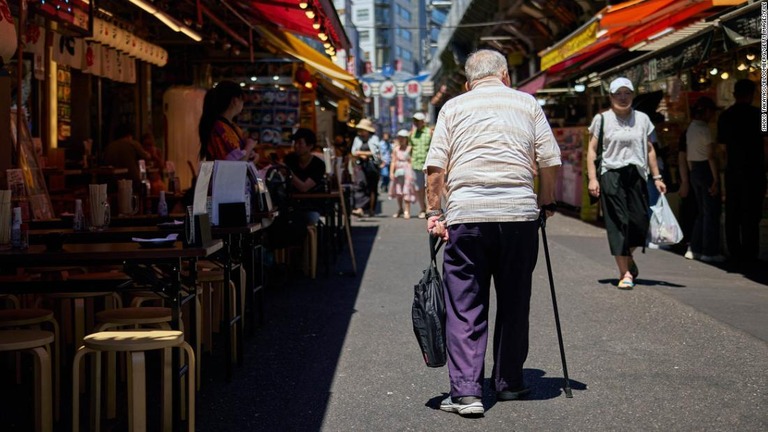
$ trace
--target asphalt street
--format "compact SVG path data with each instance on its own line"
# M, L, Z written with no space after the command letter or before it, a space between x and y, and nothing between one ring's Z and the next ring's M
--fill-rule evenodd
M245 363L236 368L233 383L224 382L220 356L206 356L203 389L198 395L198 431L412 431L463 430L502 431L649 431L768 431L768 293L765 271L743 275L661 250L650 250L636 257L640 272L637 288L629 292L615 289L618 275L602 228L560 214L548 221L547 232L573 397L567 399L562 391L563 377L543 248L535 271L531 315L531 347L524 375L533 392L525 401L498 402L486 384L484 418L468 419L436 409L448 390L447 368L429 369L423 363L411 328L410 309L414 287L429 259L424 220L393 219L394 202L384 201L382 216L354 220L353 234L358 271L355 277L344 273L352 268L345 248L326 276L322 267L314 282L294 270L274 278L288 280L268 287L265 324L245 341Z

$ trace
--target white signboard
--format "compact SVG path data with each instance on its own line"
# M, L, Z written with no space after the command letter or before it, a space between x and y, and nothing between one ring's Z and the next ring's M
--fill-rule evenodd
M421 93L421 84L415 80L410 81L406 82L404 90L407 97L412 98L416 98L420 97Z
M396 96L397 92L397 88L394 82L388 80L381 83L380 90L381 97L388 99L392 99Z
M372 88L370 84L366 82L362 82L362 87L364 96L366 97L370 97L372 94Z

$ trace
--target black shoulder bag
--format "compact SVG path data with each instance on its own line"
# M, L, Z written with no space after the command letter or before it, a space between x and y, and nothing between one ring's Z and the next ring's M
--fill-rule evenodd
M600 122L600 127L598 135L598 139L596 152L596 156L594 161L596 177L599 182L602 157L603 146L604 132L604 116L600 114L601 119ZM590 204L595 204L599 199L599 197L595 197L589 194Z

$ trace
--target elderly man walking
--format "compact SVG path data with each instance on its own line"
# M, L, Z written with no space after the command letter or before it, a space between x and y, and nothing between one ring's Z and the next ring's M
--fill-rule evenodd
M447 240L443 269L447 303L446 332L451 394L440 404L442 410L466 416L483 415L484 360L488 336L488 318L491 278L494 283L497 298L491 379L498 401L518 399L530 392L523 381L523 366L528 353L529 306L533 271L537 262L539 217L542 206L554 203L555 178L561 162L559 149L543 112L532 96L509 88L510 81L506 59L497 51L479 50L466 60L467 92L448 101L440 111L426 162L428 211L427 228L430 234ZM534 190L534 178L539 175L539 195ZM446 204L445 210L440 208L444 197Z

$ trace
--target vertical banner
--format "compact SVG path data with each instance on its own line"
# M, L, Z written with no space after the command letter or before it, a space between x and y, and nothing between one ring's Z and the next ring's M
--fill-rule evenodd
M92 74L96 76L101 76L102 72L101 68L102 62L101 52L102 46L94 41L86 41L84 51L82 67L82 72Z
M390 134L394 134L397 129L397 125L396 120L397 117L396 112L396 108L395 106L390 104L389 108L390 114Z
M397 119L398 123L402 124L405 121L404 116L404 97L402 94L398 94L397 99ZM396 129L397 128L393 128L393 133Z
M45 34L46 30L42 27L31 22L27 27L24 38L24 51L33 53L34 59L34 78L41 81L45 79L45 64L44 60L45 38Z

